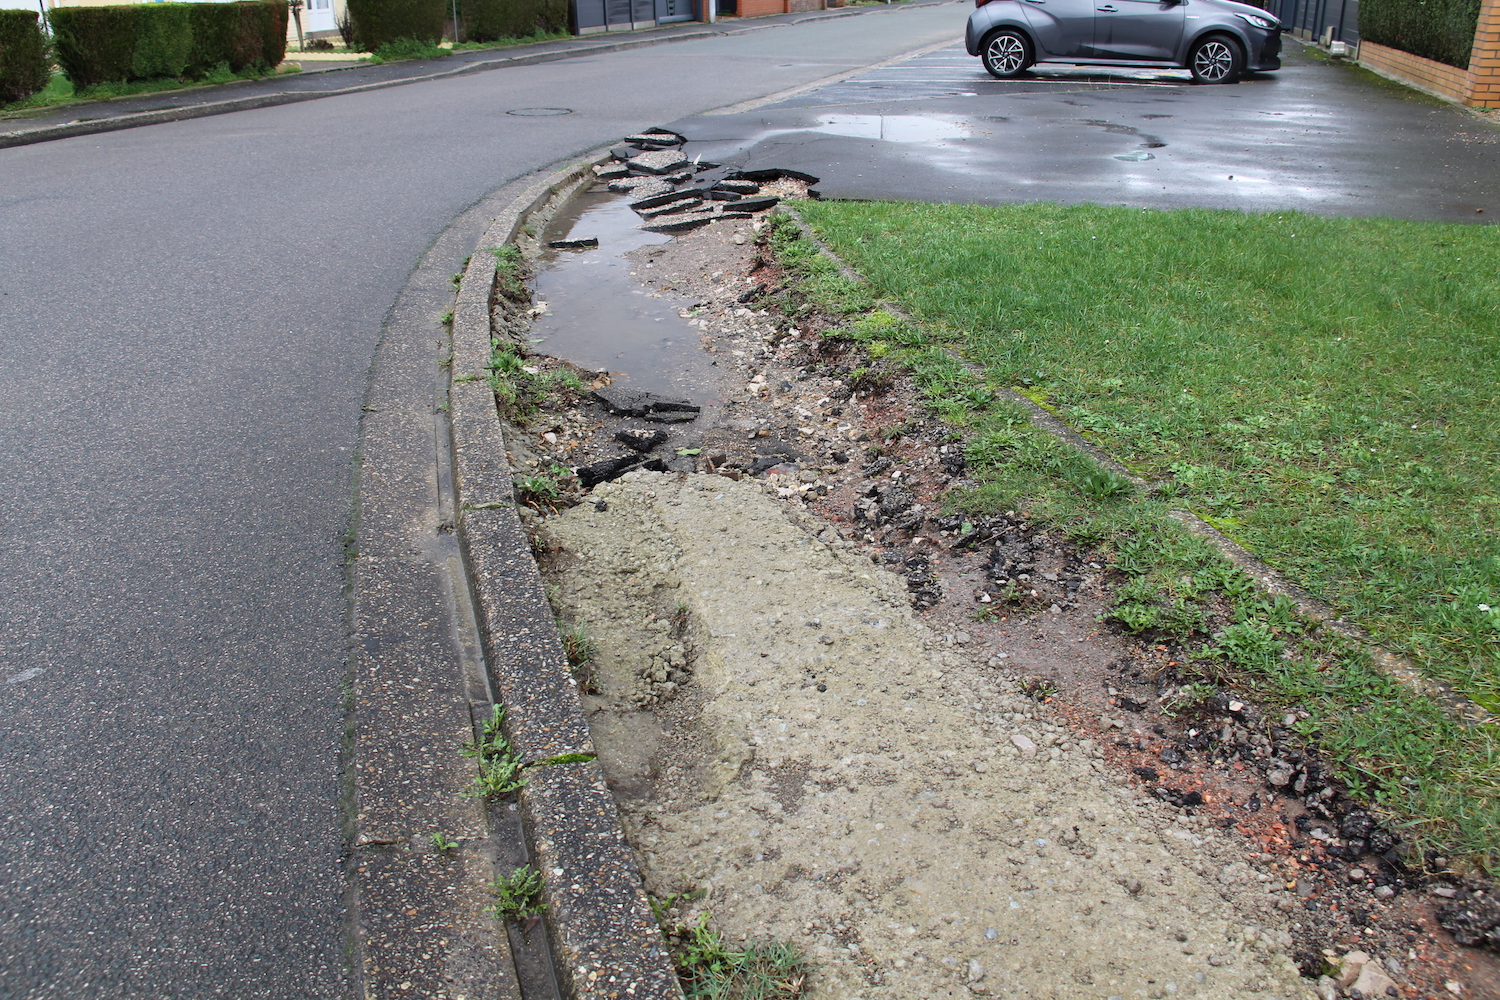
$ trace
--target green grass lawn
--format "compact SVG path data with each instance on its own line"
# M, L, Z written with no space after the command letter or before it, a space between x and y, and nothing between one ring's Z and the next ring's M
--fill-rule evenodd
M1500 241L1490 227L1204 211L1158 212L1091 206L1028 205L1000 207L810 202L799 213L870 285L853 287L784 238L780 251L811 298L855 315L885 297L911 312L917 330L870 313L845 325L873 359L886 355L912 369L934 412L964 429L977 490L953 503L995 507L1020 506L1112 547L1127 578L1111 616L1129 629L1171 632L1211 661L1259 679L1272 696L1312 708L1307 730L1340 762L1350 786L1424 832L1480 857L1500 858L1500 752L1493 726L1466 728L1374 671L1364 653L1250 592L1167 516L1171 506L1191 509L1398 653L1493 711L1500 710ZM1025 414L987 394L1011 386L1054 412L1157 487L1142 493L1030 426ZM977 373L954 364L939 348L949 346L980 366ZM1232 616L1206 629L1205 618L1228 606Z
M1196 211L1163 213L1111 208L1034 205L989 209L956 206L813 203L805 216L878 290L938 329L1001 384L1020 387L1147 478L1172 480L1185 504L1318 597L1494 711L1500 712L1500 239L1490 227Z

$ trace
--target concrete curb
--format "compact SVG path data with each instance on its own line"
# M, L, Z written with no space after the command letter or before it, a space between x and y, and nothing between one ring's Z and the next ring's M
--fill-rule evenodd
M322 91L282 92L88 120L35 128L0 131L0 149L139 127L362 93L515 66L528 65L712 37L723 37L755 31L871 13L940 5L952 0L932 0L875 8L847 8L837 13L827 13L786 20L721 28L713 27L600 43L584 43L558 49L479 61L437 72Z
M451 410L459 539L467 561L487 663L498 702L507 708L507 735L524 761L533 762L566 754L592 754L593 747L577 690L529 543L516 512L506 447L486 367L491 353L490 303L495 283L495 260L486 250L512 242L528 215L555 199L563 200L593 180L592 165L609 157L602 151L558 171L520 194L490 225L463 274L454 311ZM544 874L548 932L563 993L577 1000L603 1000L625 996L649 1000L680 1000L681 994L670 959L642 888L641 876L623 834L620 819L598 763L590 761L534 767L518 798L537 866Z

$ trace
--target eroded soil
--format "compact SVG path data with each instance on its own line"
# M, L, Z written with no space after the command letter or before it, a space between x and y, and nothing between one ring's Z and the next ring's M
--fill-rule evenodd
M732 940L770 936L796 941L817 966L809 996L1349 996L1324 974L1353 950L1372 957L1360 986L1407 997L1500 996L1491 957L1457 945L1435 924L1435 908L1487 900L1430 856L1414 872L1391 834L1329 782L1327 766L1292 736L1297 706L1253 706L1224 693L1189 698L1171 645L1147 643L1099 623L1118 577L1103 554L1077 549L1013 512L975 524L942 512L938 494L963 479L962 453L944 428L926 419L899 376L849 384L859 359L817 333L829 319L757 309L756 289L774 293L780 279L757 246L755 222L720 222L635 254L636 273L651 294L675 300L714 361L697 421L667 427L613 415L587 398L563 399L507 438L518 469L577 466L627 453L616 432L667 430L656 467L534 509L529 523L561 620L597 647L582 672L593 735L653 895L682 894L676 917L708 910Z

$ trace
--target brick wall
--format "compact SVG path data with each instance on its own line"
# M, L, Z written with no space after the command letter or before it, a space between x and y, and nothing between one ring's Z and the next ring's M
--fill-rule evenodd
M827 5L823 0L788 0L789 12L807 12L825 9Z
M1477 107L1500 107L1500 0L1483 0L1469 66L1467 71L1402 51L1365 41L1359 47L1359 63L1371 70L1454 102Z
M1464 103L1478 107L1500 107L1500 0L1485 0L1481 8L1469 71L1469 92Z
M739 0L738 7L738 15L742 17L753 17L784 13L787 11L787 0Z

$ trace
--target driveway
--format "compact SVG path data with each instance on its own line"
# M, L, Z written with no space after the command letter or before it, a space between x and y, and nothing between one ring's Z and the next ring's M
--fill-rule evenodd
M1080 69L1047 70L1013 82L993 80L960 44L754 110L692 117L672 124L709 158L750 165L795 167L822 178L819 190L827 197L919 200L990 204L1024 201L1091 202L1156 208L1199 207L1485 222L1500 214L1500 129L1471 113L1326 58L1289 40L1282 70L1227 86L1193 86L1185 71L1147 70L1104 73Z
M367 93L0 150L0 614L0 998L314 998L348 993L341 765L348 635L344 537L351 522L356 450L368 373L386 317L417 259L457 214L510 179L661 121L824 78L958 35L964 10L945 4L501 70ZM572 109L558 116L509 115L533 108Z

